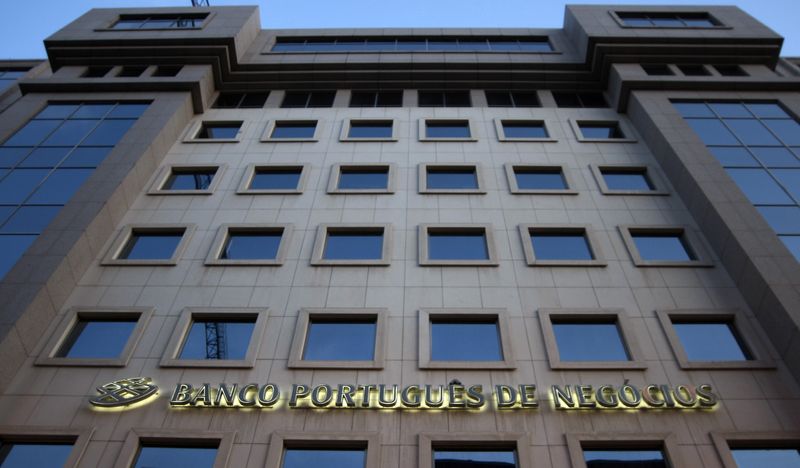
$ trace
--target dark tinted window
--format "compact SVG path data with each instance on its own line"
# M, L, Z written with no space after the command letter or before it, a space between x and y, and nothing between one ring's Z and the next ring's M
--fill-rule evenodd
M553 92L552 94L558 107L565 108L580 108L584 107L588 108L595 107L599 108L608 107L608 105L602 93L594 92L572 93L574 92Z
M682 235L678 234L638 234L634 233L632 236L639 254L643 260L664 261L686 261L695 260L696 258L685 243Z
M568 189L567 183L560 168L550 169L522 168L514 168L514 173L518 188L524 190L559 190Z
M96 67L88 67L82 76L88 78L98 78L103 77L110 71L112 67L100 66Z
M721 24L714 18L706 12L688 12L684 13L662 12L617 12L618 16L626 26L635 27L663 27L686 28L702 28L720 26Z
M436 167L428 166L426 169L426 182L428 190L435 189L478 189L479 187L477 176L477 169L474 167Z
M661 450L629 450L625 449L621 450L607 449L584 449L583 452L587 468L606 468L610 467L619 468L671 468Z
M238 360L245 359L255 324L255 319L251 321L201 320L193 320L179 354L179 359L221 359Z
M513 450L443 450L436 449L433 454L434 460L434 468L513 468L517 466L516 457L516 452Z
M281 106L283 108L303 108L326 107L332 107L335 96L335 91L287 91Z
M62 205L66 203L83 183L93 172L91 169L56 169L47 178L34 192L26 202L33 204L55 204Z
M648 178L645 170L625 170L601 169L601 173L608 189L613 190L648 191L655 189Z
M760 468L764 467L779 468L795 468L800 467L800 451L796 448L759 448L732 448L731 452L738 468Z
M559 351L559 356L562 361L628 361L629 357L618 327L617 323L569 322L554 322L552 325Z
M706 67L702 65L690 64L681 64L677 66L682 73L687 76L710 76L710 73Z
M256 190L297 190L302 172L302 167L290 168L256 168L252 179L248 188Z
M340 171L337 189L386 189L388 185L389 168L372 168L350 167L342 167Z
M133 30L138 29L174 29L199 28L207 16L204 12L199 14L179 15L134 16L123 16L110 28L115 29Z
M381 231L347 232L328 231L327 237L323 255L323 258L329 260L366 260L381 259L383 255L383 231Z
M520 91L516 92L500 91L485 91L486 97L489 107L540 107L541 105L537 95L535 91L528 92Z
M428 256L430 260L488 260L489 256L485 232L465 232L429 231L428 236Z
M147 66L124 66L117 75L119 77L138 77L146 70Z
M34 235L4 235L0 236L0 276L4 276L14 265L17 261L25 252L30 245L35 241L38 236Z
M546 37L486 37L472 36L464 38L446 37L415 38L411 37L389 37L385 36L372 38L354 37L329 37L310 38L294 37L278 38L270 51L283 53L304 52L323 52L334 53L357 52L424 52L428 51L471 52L516 52L539 53L550 52L554 50Z
M314 137L316 129L316 122L276 122L270 138L277 139L310 139Z
M135 319L118 320L84 319L79 319L70 332L58 351L57 356L72 358L115 358L119 357L137 323Z
M0 207L6 213L6 217L0 216L0 225L7 219L0 229L0 233L5 234L11 233L16 234L40 234L56 216L60 210L62 206L23 206L15 209L12 207Z
M213 468L217 453L217 448L207 447L179 447L157 446L142 446L139 450L134 468L162 468L182 466L196 468Z
M498 361L503 360L503 356L497 320L486 322L453 321L441 321L437 320L430 323L431 350L431 360L438 361Z
M535 256L537 260L592 260L594 256L584 233L557 233L531 232L530 236Z
M392 121L360 121L362 122L354 121L349 124L348 138L391 138L393 135L393 125Z
M241 93L228 92L220 94L213 107L216 108L262 108L267 100L269 93Z
M674 74L668 65L662 64L643 64L642 67L647 74L653 76L669 76Z
M732 324L726 322L712 323L690 322L674 322L673 326L690 361L741 361L750 359L733 328Z
M626 137L617 124L580 123L579 122L579 127L584 138L589 139L621 139Z
M434 122L428 121L426 124L426 138L471 138L471 133L469 123L465 121L461 122L456 121L452 122Z
M173 77L177 75L181 70L183 66L158 66L152 75L154 77Z
M204 123L201 128L196 137L199 139L234 139L238 135L241 123L224 124Z
M403 91L352 91L351 96L350 107L398 107L402 106L402 101Z
M283 233L282 230L261 232L255 231L239 231L232 229L228 232L228 237L220 254L220 259L233 260L248 260L275 259L280 245Z
M217 171L216 168L201 169L185 168L173 168L170 175L165 182L162 188L164 190L205 190L209 188Z
M470 107L471 103L469 91L424 91L420 90L418 93L419 107Z
M740 66L736 65L714 65L714 67L720 75L724 76L728 76L739 77L748 76L747 72L744 71Z
M309 323L304 350L303 359L308 360L340 360L349 361L372 360L374 356L376 325L374 318L370 321L329 321L312 319Z
M311 449L287 448L284 453L282 468L318 468L322 466L329 468L362 468L366 466L366 451L362 449Z
M0 467L5 468L57 467L64 466L73 448L72 443L40 443L18 442L4 442L0 446Z
M141 260L170 259L174 255L175 251L183 236L183 231L177 232L164 232L160 233L154 232L138 231L134 230L130 238L120 253L118 258L132 260Z
M549 136L547 131L543 122L529 121L531 122L519 122L503 121L502 124L504 134L506 138L548 138Z

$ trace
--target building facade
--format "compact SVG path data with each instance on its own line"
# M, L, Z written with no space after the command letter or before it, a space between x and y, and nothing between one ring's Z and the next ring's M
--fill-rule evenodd
M93 9L46 39L47 61L0 63L0 466L461 467L800 467L800 70L800 60L780 57L782 38L740 9L721 6L592 6L567 6L563 29L467 29L261 30L257 7Z

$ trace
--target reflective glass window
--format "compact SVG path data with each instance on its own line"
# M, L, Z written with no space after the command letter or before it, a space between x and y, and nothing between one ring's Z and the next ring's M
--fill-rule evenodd
M323 258L327 260L378 260L383 258L383 231L347 232L328 231L323 254Z
M378 121L370 122L365 121L361 122L351 122L348 133L348 138L391 138L393 135L393 123L390 121Z
M790 151L784 147L752 147L748 149L761 163L768 168L777 168L800 167L800 160Z
M0 229L0 233L27 234L40 234L49 224L61 210L61 206L21 206L10 216Z
M468 122L426 122L426 138L471 138L471 133Z
M537 260L593 260L594 256L585 234L531 232L530 237L534 253Z
M637 249L642 260L651 261L686 261L695 260L696 258L685 243L681 234L638 234L634 233L632 236Z
M731 452L738 468L760 468L764 467L777 468L796 468L800 467L800 450L793 448L732 448Z
M316 122L276 122L274 128L270 137L274 139L310 139L314 137L316 130Z
M633 170L623 170L601 169L601 173L608 189L613 190L644 191L650 191L655 189L647 176L646 170L635 171Z
M389 168L365 168L351 167L353 168L341 167L337 188L340 189L386 189L388 186Z
M124 247L117 258L131 260L160 260L172 258L176 249L183 237L184 232L142 232L134 230Z
M45 443L23 442L4 442L0 446L0 467L5 468L55 467L61 467L65 465L73 449L73 444L69 443Z
M220 259L233 260L249 260L272 259L276 258L283 235L283 231L269 231L265 232L251 231L239 231L231 229L220 254Z
M39 144L63 122L59 120L32 120L25 125L7 140L4 142L4 146L34 146Z
M504 121L502 124L504 134L506 138L548 138L549 135L543 122L508 122Z
M238 134L241 127L241 122L237 123L227 124L203 123L196 137L197 139L234 139Z
M800 235L800 207L796 206L759 206L757 209L776 233L783 234L796 234Z
M727 168L726 171L753 204L793 204L792 200L769 173L764 169Z
M262 167L255 170L248 189L257 190L297 190L302 172L302 167L276 168L264 168Z
M670 468L662 450L602 449L584 449L583 453L587 468L604 468L608 467L621 468L639 468L643 467L652 468Z
M32 204L65 204L93 172L91 169L56 169L53 173L52 172L26 202Z
M63 148L51 148L39 147L32 151L18 167L31 168L53 168L59 165L59 164L72 149L71 147Z
M38 235L0 235L0 277L3 277L12 268L27 249L36 239Z
M245 359L255 325L255 319L231 321L219 319L221 320L193 320L179 354L179 359L206 360L238 360Z
M51 171L47 169L19 169L10 172L7 176L0 181L0 204L17 204L22 203L47 176Z
M796 169L774 169L772 172L778 180L785 188L796 200L800 200L800 170Z
M489 255L485 232L460 232L434 231L428 233L428 256L430 260L489 260Z
M366 465L366 451L362 449L313 449L287 448L284 453L282 468L317 468L323 466L327 468L364 468Z
M209 447L186 447L152 446L147 445L140 448L133 468L166 468L179 466L197 468L213 468L217 453L217 448Z
M452 449L444 450L437 449L433 451L434 464L432 468L517 468L516 450L482 450L478 449L462 450L456 450Z
M79 319L70 331L64 342L60 347L56 355L60 357L92 359L107 358L116 358L120 356L126 345L137 323L135 319L116 320L86 319Z
M503 361L503 356L499 330L497 321L445 321L435 320L430 323L431 355L431 360L436 361Z
M522 190L562 190L569 189L561 169L546 169L524 168L514 168L514 173L518 188Z
M630 359L617 324L613 323L577 322L553 322L552 327L557 343L560 360L565 361L626 361Z
M366 321L312 319L308 326L303 355L303 359L324 361L331 360L354 361L368 361L374 359L374 354L376 331L376 323L374 319Z
M781 144L760 121L753 119L727 119L722 121L728 126L744 145L751 146L774 146Z
M162 190L205 190L209 188L217 171L216 168L201 169L183 168L173 168L169 176L163 185Z
M478 189L479 187L477 175L477 171L475 167L437 167L427 166L426 183L428 189Z
M581 131L583 138L590 139L619 139L626 137L617 124L608 124L586 123L577 123Z
M687 122L706 145L729 145L734 146L741 144L736 138L720 120L709 120L687 119Z
M75 146L82 142L91 131L96 128L99 122L96 120L68 120L52 133L42 144L44 146L66 146L70 147ZM115 141L110 144L112 145L117 142Z
M690 322L674 322L673 326L687 356L690 361L741 361L750 359L749 353L745 350L731 324L726 322L714 323Z

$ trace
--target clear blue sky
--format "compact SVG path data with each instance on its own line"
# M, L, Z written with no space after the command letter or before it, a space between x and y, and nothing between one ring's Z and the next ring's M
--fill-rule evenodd
M555 0L280 0L211 0L211 5L260 4L261 22L263 28L386 27L562 27L565 1ZM0 19L0 58L44 58L42 40L90 8L105 7L190 6L190 0L3 0L5 4ZM800 56L800 32L797 27L800 16L800 0L704 0L700 1L674 0L648 0L615 2L611 0L582 0L568 3L696 4L734 4L745 10L786 38L782 56Z

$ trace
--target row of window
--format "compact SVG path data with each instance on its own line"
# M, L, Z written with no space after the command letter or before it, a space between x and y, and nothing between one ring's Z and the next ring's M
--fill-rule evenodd
M391 224L321 224L318 228L310 265L329 266L387 266L391 264L392 228ZM488 224L424 224L419 226L419 266L498 266L499 262L492 226ZM697 235L686 226L647 226L619 225L619 231L635 265L642 267L708 267L713 266L707 250ZM585 225L520 224L519 230L528 266L574 266L603 267L607 264L590 227ZM291 224L228 224L221 226L206 260L206 265L246 265L271 266L284 264L293 228ZM111 245L103 260L103 265L176 265L195 226L190 224L154 225L138 224L125 226Z
M419 120L418 135L419 141L444 141L473 142L478 141L473 123L468 119L423 118ZM348 119L343 122L339 140L349 142L391 142L398 141L395 119ZM317 119L281 119L268 122L261 137L261 142L314 142L319 140L320 125ZM498 141L509 142L558 142L551 135L544 120L510 119L494 119ZM569 123L578 140L582 142L635 142L629 130L624 130L620 122L616 120L602 120L570 119ZM197 121L188 131L183 141L187 143L206 142L237 142L241 137L243 121Z
M473 107L470 90L417 90L417 106L422 107ZM521 108L542 107L537 91L518 91L484 90L488 107L517 107ZM352 90L349 107L403 107L403 90L372 90L368 91ZM336 90L325 91L286 91L280 106L282 108L319 108L332 107L336 96ZM605 108L609 106L602 92L573 92L551 91L557 107L564 108ZM217 108L263 108L270 92L221 92L212 107Z
M22 69L17 68L13 69L0 69L0 93L1 93L14 84L17 80L23 76L28 73L28 69Z
M648 367L629 319L622 309L540 309L538 313L544 345L551 369L620 369L643 370ZM388 326L386 309L300 309L287 366L291 369L382 369L385 363ZM418 316L419 369L516 369L516 362L511 341L509 317L505 309L421 309ZM160 362L161 367L200 367L253 368L266 328L268 311L264 309L232 308L185 308L176 324ZM657 310L658 318L680 367L684 369L738 369L773 368L775 364L741 312L730 310ZM36 365L59 366L126 366L153 313L151 308L72 308L46 343L45 350L35 361Z
M554 50L547 37L529 36L518 37L502 36L487 37L483 36L451 37L445 36L427 37L402 37L381 36L373 37L278 37L270 52L296 53L309 52L317 53L334 52L517 52L534 53L553 52Z
M675 69L685 76L711 76L712 74L706 65L698 64L680 64L676 65L660 64L642 64L641 67L648 75L655 76L675 76ZM711 66L720 76L735 77L744 77L750 75L738 65L713 65Z
M335 194L390 194L395 192L395 165L384 163L333 164L326 193ZM419 164L418 191L423 194L486 194L482 165L465 163ZM654 169L645 165L603 165L591 164L590 168L602 193L608 195L667 195L666 185ZM191 164L187 165L171 165L162 169L155 178L148 193L152 195L207 195L213 193L220 179L224 166L217 164ZM570 195L579 194L571 185L571 177L562 165L556 165L507 163L504 168L511 194ZM307 164L253 164L247 168L237 193L242 194L302 194L311 167Z
M174 77L181 71L183 67L179 65L160 65L153 68L147 65L130 65L128 66L115 67L111 66L94 66L88 67L81 77L86 78L101 78L105 77L114 70L114 76L122 78L140 77L147 71L151 69L150 73L144 76L159 77Z
M379 432L349 432L340 434L305 432L273 432L264 465L269 468L378 468L381 464L381 446ZM535 464L528 437L521 433L420 433L418 468L533 468ZM122 447L116 466L137 468L179 466L209 468L226 466L233 448L235 433L210 431L201 434L175 430L137 430L129 433ZM676 468L687 466L674 434L646 434L629 432L604 435L585 433L566 433L566 440L572 467L601 468ZM0 436L0 467L36 466L71 466L77 463L91 440L91 430L69 429L60 430L48 429L15 431L20 428L10 428ZM795 435L775 433L750 433L744 434L711 432L710 436L725 468L757 468L770 467L793 468L800 466L800 443Z

